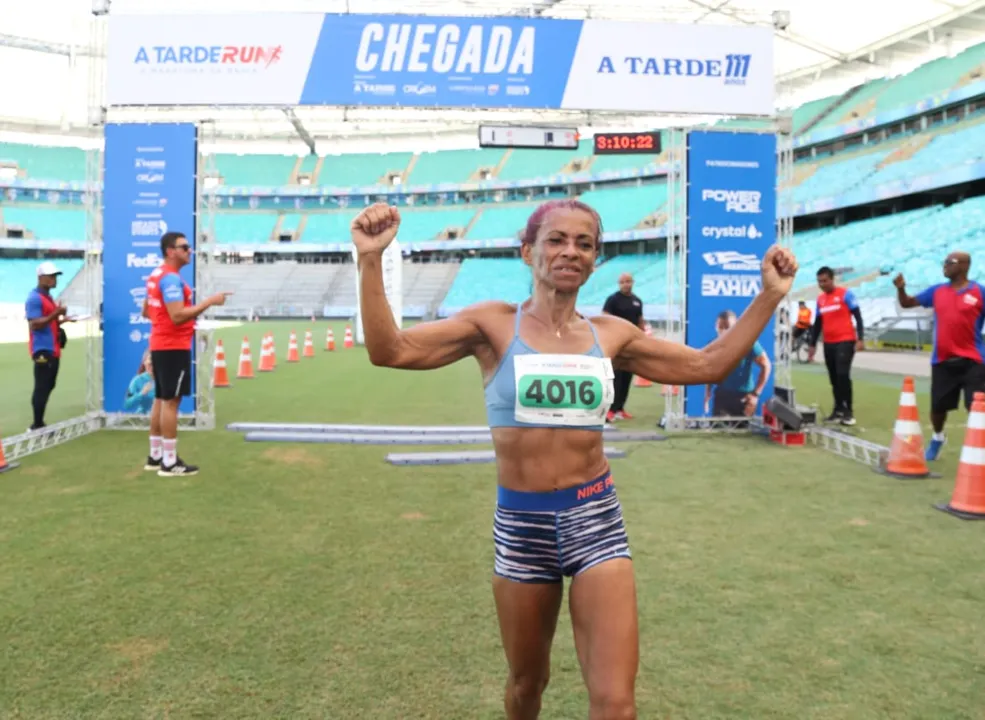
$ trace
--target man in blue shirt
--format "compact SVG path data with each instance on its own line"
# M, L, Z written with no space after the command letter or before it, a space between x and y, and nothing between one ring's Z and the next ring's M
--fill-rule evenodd
M32 396L32 404L34 419L29 431L45 428L44 417L48 401L56 383L61 355L62 343L61 323L68 322L65 306L51 297L51 290L57 286L57 280L61 272L51 261L41 262L37 269L38 285L29 293L25 306L25 313L29 328L29 350L34 366L34 390Z
M717 417L750 417L755 415L761 396L770 375L772 367L768 355L759 342L755 342L751 350L725 380L715 386L712 405L712 385L706 385L705 398L705 412ZM729 310L721 312L716 321L716 332L720 337L735 324L737 317L733 311ZM753 379L753 366L758 366L760 370L757 379Z

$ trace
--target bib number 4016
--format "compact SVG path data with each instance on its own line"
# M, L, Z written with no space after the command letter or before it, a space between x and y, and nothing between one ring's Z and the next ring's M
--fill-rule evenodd
M601 383L596 378L574 377L563 378L543 376L528 376L522 378L520 384L520 393L521 405L528 407L541 407L591 409L596 409L601 401L602 393Z

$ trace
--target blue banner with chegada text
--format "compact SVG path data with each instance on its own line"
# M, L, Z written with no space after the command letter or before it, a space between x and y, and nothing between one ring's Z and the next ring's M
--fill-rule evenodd
M289 13L240 14L232 23L226 15L111 15L109 21L107 88L109 105L269 105L566 109L761 115L774 113L773 28L753 25L680 24L528 17Z
M128 398L128 391L149 392L150 375L147 363L150 321L141 316L148 275L161 264L160 238L168 230L183 232L194 250L198 134L195 124L109 124L105 127L103 245L103 366L104 410L109 413L143 413L149 410L148 404ZM195 373L192 377L192 396L182 400L179 413L194 413ZM182 279L194 290L195 264L194 260L180 271Z
M687 249L686 343L692 347L704 347L729 330L762 288L761 271L763 257L776 238L776 136L767 134L696 131L688 134ZM685 387L685 414L687 418L759 416L774 387L775 328L772 319L754 346L722 383Z

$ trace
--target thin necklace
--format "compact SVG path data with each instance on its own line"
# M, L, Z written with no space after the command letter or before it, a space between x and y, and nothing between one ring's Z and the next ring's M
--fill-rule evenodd
M546 327L551 328L551 324L545 321L536 315L528 311L527 314L533 317L546 326ZM560 327L554 328L554 333L559 340L561 337L561 331L563 325Z

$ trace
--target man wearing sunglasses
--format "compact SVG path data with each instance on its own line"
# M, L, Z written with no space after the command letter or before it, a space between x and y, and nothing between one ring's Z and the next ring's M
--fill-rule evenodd
M155 386L155 399L151 409L150 452L144 470L156 471L160 477L197 475L198 467L185 463L177 454L178 415L181 398L191 394L191 354L195 333L195 319L210 307L223 305L229 293L218 293L197 304L192 305L192 290L181 278L179 271L191 262L192 250L186 237L180 232L167 232L161 237L160 246L164 262L148 276L144 315L152 321L149 346Z
M948 281L929 287L914 297L907 295L903 275L899 273L894 279L900 305L904 308L934 308L934 340L931 358L931 417L934 433L926 451L926 460L936 460L946 440L944 429L947 413L958 408L960 395L963 389L966 410L970 408L974 392L985 391L985 350L982 339L983 322L985 318L985 287L968 279L971 262L970 254L952 251L943 262L943 275Z

